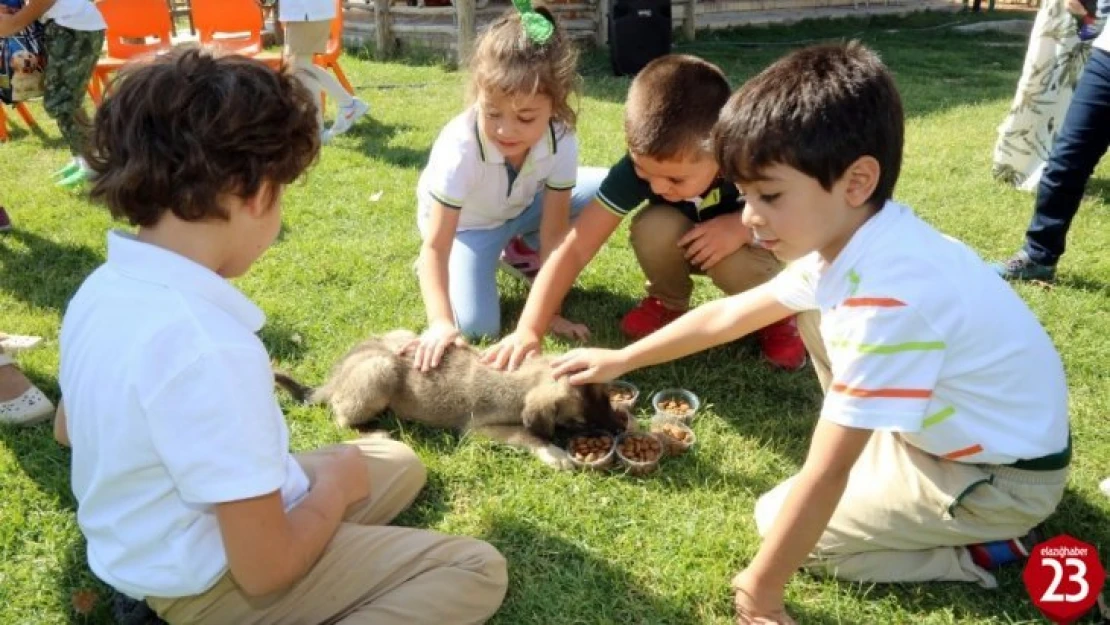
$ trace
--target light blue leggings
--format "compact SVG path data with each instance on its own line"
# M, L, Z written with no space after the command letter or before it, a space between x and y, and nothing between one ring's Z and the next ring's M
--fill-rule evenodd
M501 330L500 301L496 281L496 273L501 252L513 237L520 235L531 248L539 250L539 231L544 193L540 191L531 205L520 215L496 228L485 230L464 230L456 233L449 260L449 294L458 329L469 338L498 336ZM571 216L573 220L595 196L601 182L609 171L603 168L579 167L577 174L577 183L572 191Z

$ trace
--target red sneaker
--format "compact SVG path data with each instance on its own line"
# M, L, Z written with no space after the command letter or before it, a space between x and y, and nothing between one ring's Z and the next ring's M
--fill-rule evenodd
M513 237L502 252L500 261L502 270L530 284L533 282L541 267L541 262L539 253L531 248L519 237Z
M807 361L805 346L798 332L796 316L792 316L773 324L765 327L758 332L762 351L765 358L776 366L789 371L796 371L802 369Z
M621 331L628 337L634 340L642 338L663 327L681 316L685 311L672 310L664 306L659 299L650 296L645 298L622 318L620 325Z

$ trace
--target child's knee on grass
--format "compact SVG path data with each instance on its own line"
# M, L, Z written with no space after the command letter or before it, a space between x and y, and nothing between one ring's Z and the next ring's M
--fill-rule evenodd
M500 334L500 312L496 310L483 311L476 308L458 314L457 322L460 332L465 336L467 340L472 342L484 339L494 339Z

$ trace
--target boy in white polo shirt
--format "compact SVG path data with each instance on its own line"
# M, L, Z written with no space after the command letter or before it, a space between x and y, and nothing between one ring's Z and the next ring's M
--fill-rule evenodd
M72 484L90 567L99 578L133 599L143 599L170 623L375 623L481 622L498 609L506 588L505 560L482 541L384 525L411 503L424 485L425 469L410 448L394 441L365 439L294 455L288 452L289 434L275 396L268 354L256 334L265 320L261 311L226 280L243 275L281 230L281 192L307 168L320 150L313 95L291 77L240 56L215 57L200 49L179 50L124 72L98 111L89 161L98 174L91 194L138 228L136 235L110 233L107 262L87 278L67 308L61 334L61 385L66 401L56 431L72 445Z
M1017 295L968 247L939 233L891 198L902 162L903 110L892 78L878 57L858 43L806 48L788 55L745 84L725 105L713 136L724 175L738 182L747 199L742 219L762 245L792 265L771 282L742 294L702 306L645 339L617 352L585 349L569 353L556 363L556 372L576 383L612 379L636 368L667 361L732 340L798 311L821 310L820 330L803 332L827 393L805 463L799 473L759 499L754 518L765 541L753 561L733 579L738 623L792 623L783 603L783 587L799 566L850 580L877 582L947 580L996 584L993 576L972 556L982 542L1015 540L1051 515L1064 492L1070 453L1066 388L1062 364L1047 334Z

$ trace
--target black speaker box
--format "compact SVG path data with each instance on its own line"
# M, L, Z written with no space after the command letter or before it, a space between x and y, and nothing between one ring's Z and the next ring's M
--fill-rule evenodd
M670 0L613 0L608 20L609 50L614 75L634 75L652 60L671 52L672 11Z

